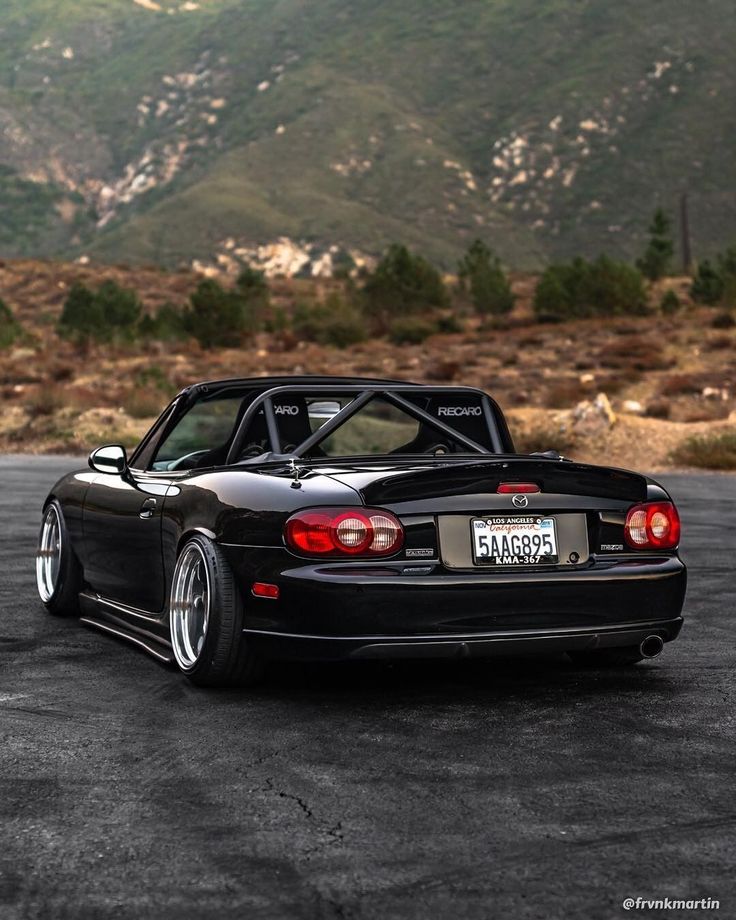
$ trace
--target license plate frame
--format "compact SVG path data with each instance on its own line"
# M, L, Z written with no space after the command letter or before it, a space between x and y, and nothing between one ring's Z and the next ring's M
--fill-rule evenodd
M533 514L528 515L493 515L473 517L470 522L472 559L475 566L496 568L507 567L524 569L536 566L559 565L559 547L555 517Z

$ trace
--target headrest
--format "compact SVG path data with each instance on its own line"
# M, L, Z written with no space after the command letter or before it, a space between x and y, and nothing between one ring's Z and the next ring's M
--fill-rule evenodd
M427 411L431 416L448 425L454 429L484 446L489 446L489 435L480 397L473 394L449 395L431 396L422 402L415 398L416 404ZM426 424L421 424L427 436L436 440L443 437L439 431Z
M274 411L280 436L282 451L287 453L307 438L311 433L307 403L303 396L286 394L273 399ZM269 449L268 431L263 406L251 420L243 438L243 444L246 449L250 445L261 444L265 450Z
M283 452L288 453L310 436L312 432L306 399L302 396L287 394L273 399L274 411L277 422Z

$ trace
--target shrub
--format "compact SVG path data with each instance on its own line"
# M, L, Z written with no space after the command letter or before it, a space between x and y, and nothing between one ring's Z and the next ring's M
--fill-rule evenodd
M270 304L270 290L267 282L264 273L248 266L240 272L235 285L236 289L250 305L252 311L265 310Z
M720 274L710 261L706 259L700 263L690 289L690 295L696 302L709 305L715 305L721 300L724 294L725 287L723 279Z
M366 340L367 334L366 323L354 305L344 301L338 294L334 293L329 295L324 304L315 304L311 305L301 304L295 308L293 319L293 329L301 338L322 344L344 347Z
M447 334L455 334L463 331L463 326L454 314L443 314L438 317L436 321L436 328L437 332Z
M343 249L339 249L338 251L332 254L332 278L342 280L348 280L356 269L356 263L350 253Z
M650 238L642 258L636 261L637 267L645 277L652 281L658 280L666 275L671 267L671 263L674 252L674 244L671 234L671 221L662 209L658 208L655 212L649 230Z
M736 470L736 432L723 432L725 433L690 438L683 442L672 454L672 458L675 463L682 465L717 470Z
M65 301L57 327L58 333L64 337L81 341L109 341L116 338L132 339L135 335L142 308L139 298L133 290L123 288L111 280L105 282L94 292L81 282L74 283Z
M598 354L598 359L601 366L626 371L631 378L632 371L640 371L663 370L672 366L674 362L664 351L660 343L646 336L639 336L631 335L609 342L601 347Z
M258 325L260 311L255 303L238 290L226 290L216 281L211 278L201 281L190 298L190 305L182 312L181 321L183 329L196 340L205 349L220 347L236 347L243 343L245 337L255 332Z
M733 346L734 342L733 338L728 335L719 335L705 342L704 347L709 351L727 350ZM736 326L736 321L729 314L725 314L730 318Z
M736 320L732 314L724 311L725 312L718 313L713 319L711 323L711 327L717 329L730 329L736 326Z
M572 263L550 265L539 280L534 297L534 311L540 320L557 321L571 318L645 313L647 300L642 276L637 270L626 264L614 261L606 256L601 256L591 263L577 257Z
M101 309L91 289L81 282L75 282L72 286L62 308L62 312L56 329L62 337L80 340L87 340L91 338L102 339L107 333L103 321Z
M134 375L134 381L137 386L161 392L168 392L172 390L172 386L164 369L160 365L152 364L141 368Z
M166 302L152 315L144 315L138 325L138 333L141 338L165 341L172 341L186 337L182 314L173 304Z
M672 288L668 288L663 295L660 302L660 309L663 314L668 315L672 315L679 311L681 304L676 292Z
M718 269L723 281L724 289L722 301L724 305L731 308L736 306L736 246L732 246L723 253L718 256Z
M6 348L14 343L21 333L21 327L10 309L2 299L0 299L0 348Z
M671 414L671 405L669 401L661 399L651 401L647 404L645 414L649 417L664 420L669 419Z
M115 281L109 280L102 283L95 294L95 299L102 313L104 322L118 330L132 331L140 318L142 310L142 305L135 291L121 287Z
M661 383L660 390L660 394L664 396L699 395L703 389L704 383L700 376L691 374L676 374L667 378Z
M420 317L399 317L392 322L388 331L388 336L391 342L396 345L409 344L420 344L437 331L436 324Z
M458 266L458 274L461 290L468 292L475 308L478 313L501 315L509 313L513 307L515 299L508 279L502 268L499 258L480 240L475 240Z
M394 244L388 250L373 272L368 274L362 290L366 312L378 321L379 325L385 327L391 316L414 314L432 307L443 307L449 304L448 293L439 272L422 256L411 253L405 246Z

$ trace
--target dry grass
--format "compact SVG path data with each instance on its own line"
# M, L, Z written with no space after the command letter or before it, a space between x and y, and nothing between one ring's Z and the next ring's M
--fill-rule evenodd
M457 380L460 374L461 366L458 361L450 360L443 360L438 362L433 366L427 369L427 375L430 380L445 383Z
M709 351L714 351L727 350L734 347L735 341L733 337L725 334L723 335L719 335L707 341L703 347Z
M642 372L666 369L672 366L673 360L666 356L661 346L651 338L646 336L629 335L603 345L598 352L598 360L603 367L621 370L633 369Z
M143 386L139 386L132 390L124 399L124 408L128 415L135 419L146 419L158 417L166 402L159 391Z
M558 409L571 408L582 400L590 397L595 389L595 382L589 383L583 383L576 378L572 378L554 382L547 389L544 396L544 404L546 408Z
M562 456L575 449L576 440L571 434L553 426L539 426L526 431L517 431L514 436L515 447L518 453L526 454L551 450L557 450Z
M672 460L676 465L723 471L736 470L736 432L726 432L721 434L699 437L689 438L672 453Z
M660 394L664 396L701 395L706 388L719 390L728 385L729 379L727 373L692 373L688 374L679 374L666 378L661 385Z
M648 417L662 420L666 420L670 418L672 410L671 403L665 399L656 399L647 404L645 413Z
M25 401L26 409L32 419L44 417L52 416L66 405L67 401L65 394L57 387L46 386L39 389Z

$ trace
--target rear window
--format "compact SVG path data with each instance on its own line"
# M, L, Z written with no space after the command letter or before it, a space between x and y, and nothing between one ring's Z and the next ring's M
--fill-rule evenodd
M418 421L401 409L381 399L374 399L360 410L318 445L322 454L329 457L343 457L357 455L382 455L409 450L419 434L420 425ZM310 425L313 432L317 430L341 408L349 403L350 399L325 401L321 400L308 401Z

